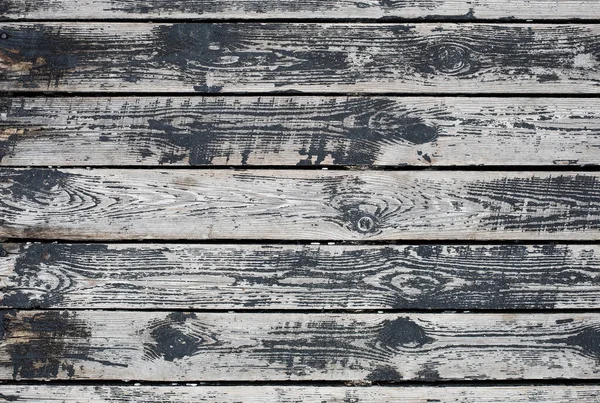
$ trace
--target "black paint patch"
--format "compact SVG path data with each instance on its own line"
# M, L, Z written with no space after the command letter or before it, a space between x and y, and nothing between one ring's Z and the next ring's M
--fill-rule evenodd
M600 208L600 183L595 176L583 175L562 175L542 177L514 178L509 177L490 181L474 181L466 185L466 199L478 203L489 212L489 216L481 218L482 226L486 229L497 230L514 230L554 232L580 230L595 230L600 228L600 219L594 218Z
M47 311L36 313L23 312L19 314L4 314L3 321L6 333L4 338L9 341L6 348L11 358L14 379L52 379L64 372L71 378L76 372L73 361L89 360L91 330L84 321L77 318L77 314L67 312ZM17 335L12 338L13 333Z
M300 376L317 371L322 371L332 365L338 365L345 368L349 366L350 360L360 357L363 353L361 348L352 343L365 337L361 334L356 334L356 324L340 324L334 321L325 321L304 323L296 322L290 322L270 331L270 339L261 341L263 348L255 350L257 358L266 360L271 363L283 363L287 369L286 374Z
M422 144L434 142L440 134L439 128L435 125L426 123L413 111L401 110L393 99L381 99L355 98L347 100L343 105L344 110L326 117L332 127L338 126L344 137L338 138L331 132L315 132L310 134L310 142L299 150L299 154L306 158L299 161L298 165L321 165L330 155L335 165L373 165L383 149L391 144ZM344 120L349 120L353 123L346 128Z
M541 74L537 76L538 80L538 82L543 83L549 82L553 82L560 81L560 77L555 73L550 73L552 74Z
M428 382L432 382L441 380L440 374L439 373L434 367L432 364L426 364L424 369L423 369L417 373L417 375L418 379L424 381Z
M8 180L12 181L9 192L4 192L5 196L11 195L12 199L24 199L34 201L41 196L54 194L58 189L67 187L68 182L71 175L57 170L49 169L27 169L23 170L12 170L7 172L0 180L4 181Z
M596 327L587 327L576 335L568 337L566 340L567 345L581 348L585 354L594 358L600 362L600 330Z
M72 37L68 37L61 33L60 27L37 24L30 26L21 26L17 28L6 30L7 39L0 40L0 56L5 64L10 65L10 70L27 72L27 75L21 75L19 79L25 88L38 88L42 82L49 88L53 85L57 87L64 74L76 68L78 64L77 41ZM8 78L4 75L0 74L0 78Z
M150 344L145 344L145 357L149 359L156 359L161 358L167 361L172 361L195 355L205 343L206 341L202 335L194 333L185 323L190 319L196 319L196 315L192 313L175 312L170 314L163 320L158 321L151 326L150 335L154 342Z
M382 344L392 349L405 348L417 348L429 343L433 342L433 339L427 336L423 328L408 318L404 317L393 320L385 320L383 323L378 335L378 341Z
M239 51L243 44L243 39L236 24L189 24L182 23L178 24L160 25L155 28L157 50L153 56L153 62L166 68L178 71L186 83L190 83L195 91L210 92L219 92L222 87L209 85L206 78L207 71L213 68L219 68L223 66L223 57L234 55L242 61L234 62L234 66L252 60L252 56ZM231 67L231 63L226 65Z
M366 380L373 382L393 382L402 381L403 377L394 367L390 366L379 366L367 376Z

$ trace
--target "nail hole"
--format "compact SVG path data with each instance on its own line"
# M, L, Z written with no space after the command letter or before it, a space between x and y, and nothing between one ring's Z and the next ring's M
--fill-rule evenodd
M368 232L372 230L374 226L374 221L371 217L367 216L363 216L358 220L357 225L357 229L361 232Z
M4 32L3 31L0 35L0 39L4 39L3 40L10 38L9 37L8 33Z

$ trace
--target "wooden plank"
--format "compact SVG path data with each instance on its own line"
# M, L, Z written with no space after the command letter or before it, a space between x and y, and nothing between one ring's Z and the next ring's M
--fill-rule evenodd
M241 97L222 97L0 98L0 164L9 166L206 165L435 165L440 166L483 165L531 165L600 164L600 99L548 98L315 97L311 96Z
M131 402L162 403L172 402L187 403L205 402L216 403L264 402L283 403L302 402L309 403L338 402L367 403L379 402L416 403L530 403L536 402L550 403L597 403L600 399L600 388L596 385L558 386L485 386L467 387L461 386L429 387L408 387L404 386L390 387L375 386L369 387L325 387L303 386L139 386L27 385L0 385L0 401L35 402L59 401L67 402L104 403Z
M238 245L132 244L57 244L51 243L5 244L0 249L1 307L7 308L212 309L511 309L600 308L600 245L396 245L381 246L319 245Z
M452 239L566 239L599 240L600 235L600 173L543 172L429 171L227 170L47 169L5 169L0 172L0 238L75 239L235 239L339 240Z
M147 19L158 20L168 18L176 18L196 20L200 18L221 19L325 18L338 19L358 18L366 19L390 18L467 20L484 19L587 19L600 18L600 7L596 0L513 0L506 2L499 0L485 0L385 1L365 0L358 2L347 0L312 1L306 0L272 0L252 1L237 0L225 1L189 0L39 0L33 2L25 0L4 0L0 8L0 17L5 18L28 18L48 20L57 19Z
M600 78L599 44L600 26L592 24L422 24L404 25L396 24L266 23L222 23L157 24L145 23L1 23L0 29L0 90L38 91L187 92L257 92L282 91L387 93L391 92L482 93L598 93Z
M0 344L0 379L76 379L179 381L328 380L361 381L525 379L600 379L600 314L376 314L210 313L115 311L28 311L6 311L3 316L3 338Z

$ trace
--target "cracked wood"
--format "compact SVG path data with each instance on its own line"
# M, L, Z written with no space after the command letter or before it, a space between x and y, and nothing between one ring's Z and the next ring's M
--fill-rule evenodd
M600 308L600 248L596 245L402 245L384 246L316 245L295 246L289 245L84 244L57 244L53 243L5 244L0 247L1 306L6 308L161 309L391 309L547 309Z
M391 165L452 166L475 165L596 165L600 163L600 99L526 98L335 97L313 96L241 97L224 97L0 98L0 164L13 166L176 165L206 166L275 165Z
M491 93L598 93L600 79L600 26L592 24L483 24L421 23L417 24L247 23L242 24L214 23L165 24L151 23L0 23L0 91L18 91L205 92L268 92L279 91L392 93Z

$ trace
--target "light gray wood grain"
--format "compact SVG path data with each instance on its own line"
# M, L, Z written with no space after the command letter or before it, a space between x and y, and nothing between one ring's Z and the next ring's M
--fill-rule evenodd
M596 245L392 245L387 246L313 245L272 245L106 244L4 243L0 248L0 302L3 308L21 308L200 309L465 309L509 309L600 308L600 247Z
M12 166L205 165L427 165L443 166L484 165L533 165L600 164L600 99L546 98L316 97L312 96L242 97L225 97L0 98L0 164Z
M600 78L600 26L592 24L419 24L245 23L241 24L201 23L158 24L146 23L65 23L1 23L0 29L0 90L38 91L185 92L277 92L281 91L383 93L457 93L598 93Z
M5 169L0 170L0 237L52 239L256 239L321 240L467 239L580 239L589 240L600 239L600 174L563 172L427 171L228 170L42 169Z
M0 379L79 379L176 381L327 380L362 381L524 379L600 379L600 314L386 314L208 313L105 311L6 311L3 316L3 338L0 344Z
M358 2L351 0L312 1L308 0L273 0L251 1L238 0L226 1L192 0L29 0L4 0L0 6L0 16L4 18L32 18L45 20L58 19L146 19L159 20L165 18L197 19L202 18L221 19L326 18L340 19L355 18L408 18L465 20L482 19L585 19L600 18L600 6L596 0L514 0L509 1L497 0L401 0L387 1L365 0Z
M600 388L595 385L569 386L532 386L504 387L500 386L466 387L449 386L443 387L405 387L401 386L387 387L376 386L366 387L268 386L133 386L91 386L71 385L67 386L47 385L0 385L0 401L15 402L47 402L116 403L120 402L151 403L167 403L171 402L190 403L202 402L219 403L262 403L266 402L279 403L349 403L395 402L400 403L522 403L597 403L600 399Z

